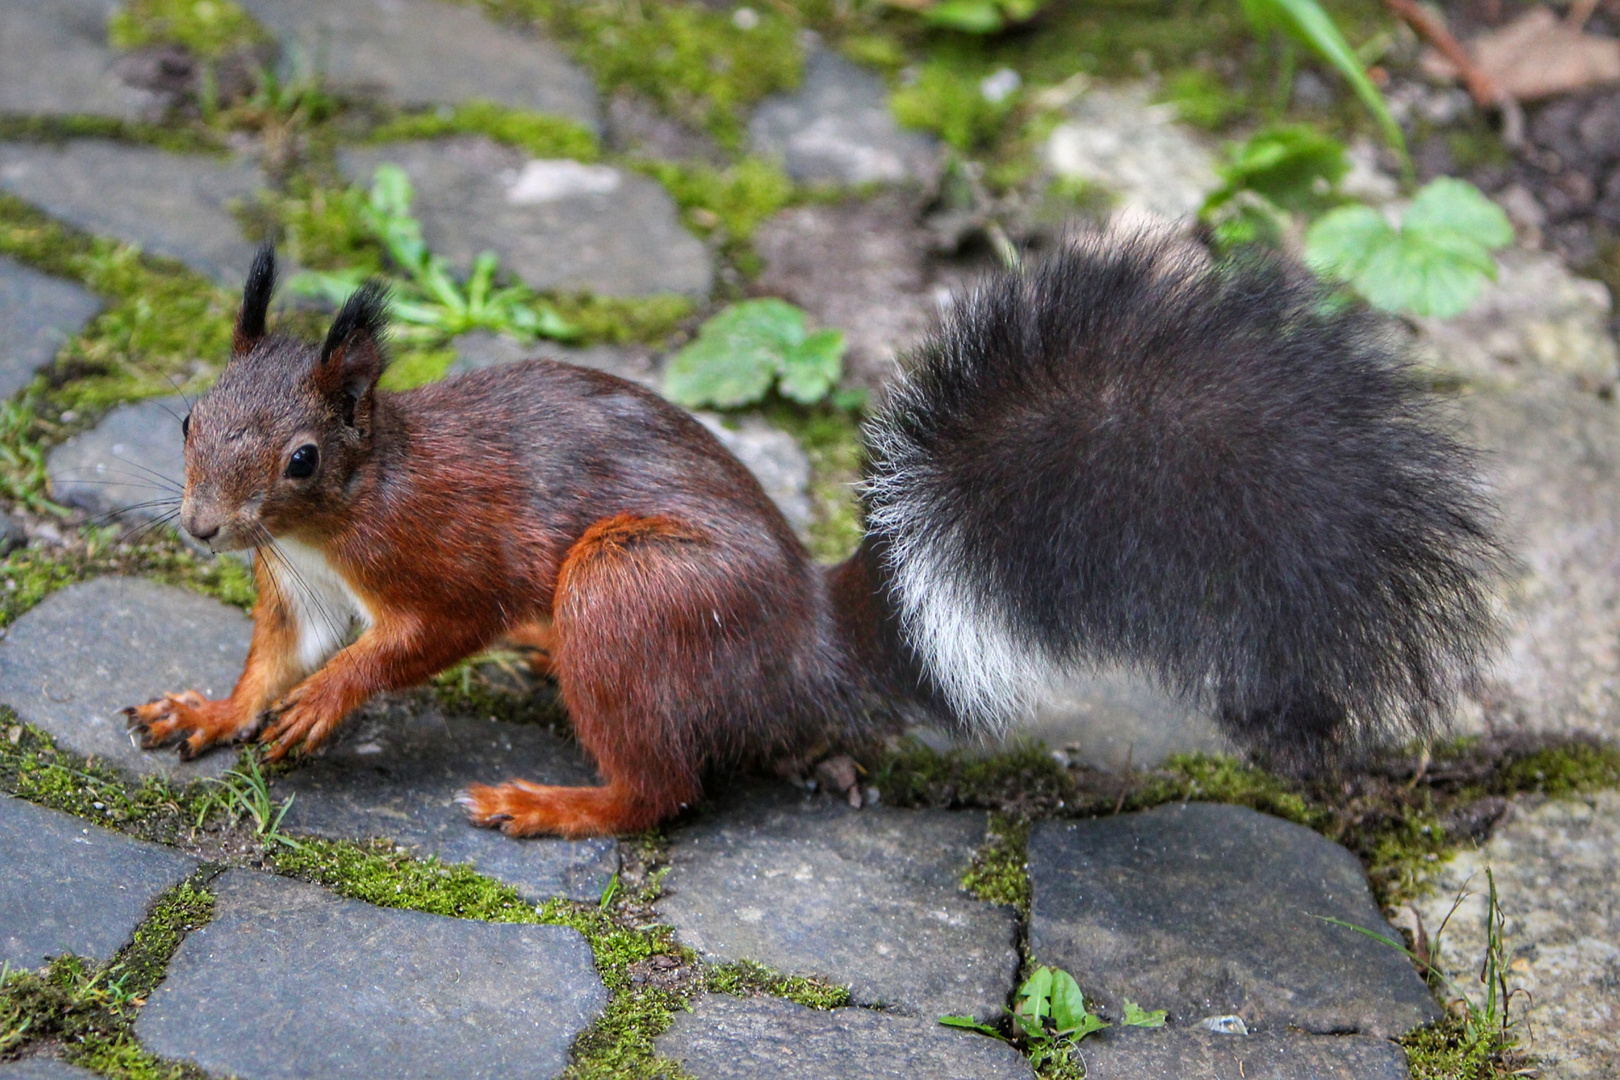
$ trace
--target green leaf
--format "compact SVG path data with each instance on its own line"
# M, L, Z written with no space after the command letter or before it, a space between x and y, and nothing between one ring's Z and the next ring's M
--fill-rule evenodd
M972 1030L998 1039L1002 1038L1001 1033L994 1028L980 1023L972 1017L956 1015L947 1015L938 1018L938 1024L959 1029Z
M1051 998L1054 972L1051 967L1041 966L1036 969L1017 991L1014 1012L1014 1018L1026 1038L1032 1041L1046 1040L1050 1038L1044 1027L1044 1019L1051 1015Z
M1496 269L1491 250L1512 241L1512 229L1504 214L1468 183L1442 178L1423 188L1409 208L1399 229L1391 228L1381 215L1367 207L1346 207L1323 216L1306 233L1306 260L1319 274L1348 281L1372 306L1385 310L1447 319L1467 310Z
M1343 75L1361 101L1373 114L1389 143L1406 156L1404 136L1390 112L1382 95L1367 74L1361 62L1330 17L1315 0L1242 0L1242 8L1252 24L1259 30L1280 29L1315 52Z
M840 374L843 345L842 335L830 329L806 336L803 311L777 298L737 303L706 322L696 339L673 357L666 378L666 391L679 403L693 407L711 405L725 408L755 403L762 399L779 377L783 394L803 403L812 403L825 397Z
M944 0L923 11L924 20L933 25L974 34L990 34L1001 30L1005 24L999 5L992 0Z
M825 329L810 335L799 345L786 351L783 357L779 387L782 394L802 404L813 404L825 398L841 376L845 343L842 333L834 329Z
M1307 213L1322 208L1325 194L1323 188L1330 189L1342 179L1349 167L1342 144L1303 125L1288 125L1263 129L1234 150L1228 162L1219 171L1225 183L1205 201L1205 216L1244 190L1253 191L1272 203L1288 210Z
M1490 251L1510 244L1514 237L1512 225L1504 212L1470 183L1443 176L1425 186L1414 199L1403 219L1403 232L1418 231L1443 243L1443 238L1462 237Z
M1062 1036L1077 1031L1084 1025L1087 1012L1083 994L1073 977L1065 971L1055 969L1053 973L1051 995L1051 1014L1058 1035Z
M1123 1025L1150 1028L1164 1027L1167 1017L1167 1010L1156 1010L1150 1011L1144 1010L1135 1002L1127 998L1123 1000L1124 1012Z

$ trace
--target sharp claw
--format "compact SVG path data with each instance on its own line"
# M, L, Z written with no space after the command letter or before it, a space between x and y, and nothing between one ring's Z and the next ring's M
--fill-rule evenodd
M513 820L513 815L502 813L487 816L486 822L491 825L501 824Z
M180 761L185 762L189 762L193 760L197 757L199 751L193 749L189 740L180 743L178 749L178 756Z

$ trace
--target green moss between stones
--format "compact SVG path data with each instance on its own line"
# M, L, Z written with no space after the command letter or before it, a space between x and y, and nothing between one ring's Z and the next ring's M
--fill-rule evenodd
M228 147L217 132L196 124L159 125L97 116L69 116L34 117L14 116L0 117L0 142L64 142L71 139L94 138L151 146L174 153L222 156L228 153Z
M557 293L544 296L559 315L579 330L579 337L570 344L585 345L598 343L620 345L633 343L662 344L696 311L697 305L688 297L672 294L662 294L643 297L603 297L585 293Z
M81 334L67 343L44 374L42 402L57 410L97 410L119 401L203 388L227 356L236 297L173 261L143 255L132 245L86 235L53 220L13 196L0 194L0 252L45 272L76 281L105 299L108 305Z
M1019 911L1021 917L1027 917L1031 896L1027 867L1027 844L1032 822L1027 818L995 813L990 819L986 841L975 854L961 881L962 887L979 898L988 902L1013 906Z
M1562 797L1620 786L1620 746L1586 739L1578 739L1532 749L1509 751L1501 765L1491 793L1505 795L1533 792L1553 797Z
M787 5L758 4L756 25L744 30L727 9L718 9L694 0L665 0L659 3L623 3L616 0L474 0L484 11L501 20L541 23L592 73L602 90L632 89L650 98L667 112L708 130L724 147L739 148L745 135L746 110L768 94L797 86L802 76L803 56L798 40L799 21Z
M1522 1071L1531 1062L1513 1047L1470 1041L1464 1023L1453 1014L1435 1023L1412 1031L1398 1040L1405 1053L1412 1080L1504 1080L1515 1076L1538 1075Z
M107 20L109 43L116 49L134 49L163 44L180 45L203 59L217 60L231 53L271 43L273 37L238 5L230 0L129 0Z
M72 583L110 574L149 577L165 583L180 586L246 610L251 610L256 594L250 569L234 558L204 558L169 534L149 536L137 544L125 541L116 526L84 530L70 547L53 549L20 548L0 561L0 626L8 626L51 592Z
M680 206L685 223L701 236L717 238L724 252L748 275L758 272L757 261L747 243L758 226L796 198L794 184L776 164L757 158L746 158L722 169L699 164L649 160L631 160L630 166L660 182Z
M809 528L809 547L814 558L830 564L844 559L854 552L864 535L864 522L856 486L861 478L864 455L858 416L829 406L809 410L784 402L775 402L767 411L772 422L794 434L811 463L810 493L814 517Z
M61 1045L66 1060L118 1080L192 1080L206 1075L194 1066L162 1061L137 1045L130 1031L138 1009L163 978L168 963L185 934L212 920L213 898L206 885L215 871L204 868L156 898L130 942L106 966L74 956L56 957L44 971L13 973L0 988L0 1054L17 1051L33 1041L51 1040ZM13 1033L7 1045L7 1029Z
M717 966L709 970L705 986L708 991L742 997L765 995L781 998L809 1008L825 1011L847 1006L850 1000L849 987L830 984L825 980L783 975L755 962L744 960Z
M475 134L518 147L537 158L568 158L588 162L599 160L600 148L594 135L575 121L552 115L508 108L490 101L474 100L432 111L400 115L387 120L371 131L369 141L378 143L443 137L456 134Z

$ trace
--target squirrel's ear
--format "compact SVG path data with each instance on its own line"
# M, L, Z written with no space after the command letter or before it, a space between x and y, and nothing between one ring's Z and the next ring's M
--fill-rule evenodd
M233 355L246 355L265 336L267 313L275 282L275 252L273 243L267 240L257 251L249 272L233 335Z
M373 280L366 283L350 297L334 320L323 347L313 377L316 386L324 395L347 398L346 413L367 398L388 363L382 341L387 329L388 288L381 281Z

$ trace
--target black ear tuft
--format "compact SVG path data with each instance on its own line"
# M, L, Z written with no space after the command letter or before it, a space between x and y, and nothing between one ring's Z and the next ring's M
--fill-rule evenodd
M249 272L233 336L233 353L239 356L248 352L265 336L268 307L274 290L276 264L274 242L267 241L258 248Z
M380 280L372 279L361 286L345 303L333 322L321 351L320 359L323 364L353 336L359 332L380 345L388 325L387 311L389 295L388 286Z

